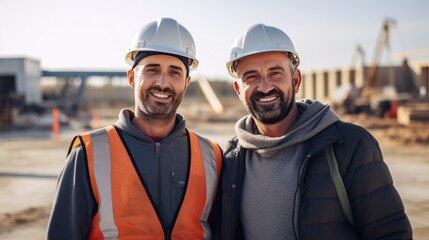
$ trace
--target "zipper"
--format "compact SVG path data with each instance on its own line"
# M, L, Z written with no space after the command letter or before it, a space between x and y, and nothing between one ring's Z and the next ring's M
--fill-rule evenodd
M175 200L174 196L175 178L175 172L173 171L171 171L170 178L170 188L171 202L170 200L171 209L175 208L174 207L173 202L174 204L174 198Z
M162 191L162 187L161 178L162 180L161 173L162 173L161 168L161 147L159 142L156 142L156 156L158 175L157 187L158 193L157 195L158 199L158 204L159 216L161 217L160 222L162 218L163 220L163 210ZM165 239L169 239L169 233L170 232L166 231L164 224L161 223L163 230Z
M237 229L238 224L235 220L239 221L240 217L241 207L241 202L237 201L241 201L242 195L241 191L243 191L242 187L244 180L244 174L246 166L245 156L246 151L241 149L241 146L235 156L237 161L232 161L233 157L226 162L229 166L227 169L230 169L230 173L229 184L228 188L230 192L231 200L230 208L234 213L237 219L233 219L230 222L230 229ZM240 183L240 190L237 188ZM235 165L236 169L233 169Z
M156 155L158 174L158 197L157 201L158 200L160 215L163 216L162 199L162 194L161 187L162 189L161 178L161 156L160 143L158 142L156 142Z
M295 239L299 240L299 215L299 203L297 203L296 203L298 196L299 191L300 193L300 189L302 184L303 176L304 178L303 174L306 170L309 160L312 156L313 155L307 154L305 158L300 169L298 177L297 189L295 193L294 206L294 207L298 204L297 209L296 208L293 212L293 225L292 223L294 233L295 235ZM295 222L295 218L297 219ZM295 215L296 212L296 217Z

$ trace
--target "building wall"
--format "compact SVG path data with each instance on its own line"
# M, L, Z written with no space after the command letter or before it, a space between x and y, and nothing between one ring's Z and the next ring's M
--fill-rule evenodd
M23 90L25 94L25 98L26 104L33 104L40 105L42 101L42 95L40 83L41 71L40 65L39 61L30 59L25 59L24 62L24 85Z
M419 92L422 97L429 97L429 61L421 61L410 65L415 75L416 83L419 87Z
M36 105L41 104L42 100L41 88L39 82L41 74L40 64L37 60L26 58L0 58L0 76L15 76L15 94L22 96L26 105Z
M315 77L315 82L314 80L315 86L314 90L315 94L315 99L317 99L323 102L326 102L327 96L325 96L326 88L325 90L324 81L324 71L319 71L314 75Z
M316 99L326 103L330 103L333 96L335 92L338 87L351 81L349 69L332 69L330 70L312 71L304 72L303 75L304 79L302 85L304 85L301 97L303 98Z
M427 66L422 66L421 71L420 86L421 86L419 90L420 94L423 97L429 97L429 65Z
M334 96L337 88L346 84L353 84L358 88L364 87L365 77L368 73L370 67L364 66L366 67L333 69L329 70L311 71L302 72L303 78L302 89L300 97L314 99L329 103ZM377 73L375 81L376 86L384 87L389 85L394 87L398 93L411 93L421 86L428 85L426 76L422 78L420 75L424 75L429 64L425 65L421 65L417 68L411 68L408 70L403 66L379 66L377 69ZM418 69L417 73L412 69Z

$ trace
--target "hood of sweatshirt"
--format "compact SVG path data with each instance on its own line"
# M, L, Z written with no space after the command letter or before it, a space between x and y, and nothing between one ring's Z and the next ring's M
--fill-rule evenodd
M235 128L239 143L242 147L256 151L266 156L273 155L286 148L306 141L340 119L339 117L329 106L318 101L307 100L297 101L298 110L301 114L297 120L286 134L280 137L270 137L261 135L258 133L253 131L256 127L253 118L249 115L242 118L236 123Z
M138 130L132 123L132 119L134 118L134 113L132 110L128 109L122 109L118 115L118 120L115 124L118 128L124 131L135 138L142 140L146 142L153 142L151 138L146 135ZM186 121L185 123L185 118L182 114L176 113L175 125L173 130L166 136L162 139L173 139L177 138L180 134L182 134L185 129Z

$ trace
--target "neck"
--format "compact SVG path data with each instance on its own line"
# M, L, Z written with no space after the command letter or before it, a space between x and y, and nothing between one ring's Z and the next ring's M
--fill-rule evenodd
M255 119L255 123L260 134L265 136L272 137L277 137L284 136L289 130L299 117L299 112L297 107L295 103L288 115L282 120L274 124L265 124Z
M161 119L163 120L155 119L150 119L139 116L136 115L134 119L132 120L132 124L140 131L144 134L150 137L159 138L163 138L169 134L173 129L175 124L175 117L170 119Z

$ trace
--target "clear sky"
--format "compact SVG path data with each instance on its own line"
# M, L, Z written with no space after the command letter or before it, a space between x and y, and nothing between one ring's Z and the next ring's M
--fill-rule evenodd
M229 77L225 66L233 40L249 26L256 23L262 23L283 29L292 39L301 59L301 70L311 70L326 69L350 66L357 44L361 45L365 53L365 62L370 63L382 24L385 18L393 18L396 23L390 34L390 53L395 54L407 51L429 48L429 1L425 0L303 0L299 1L279 0L218 0L214 1L194 0L170 1L154 0L36 0L0 0L0 56L26 56L39 59L43 69L50 70L77 69L101 69L126 70L127 66L124 60L124 56L136 31L144 24L162 17L175 18L191 32L196 43L197 51L197 58L200 62L199 68L190 74L193 76L204 75L210 78Z

